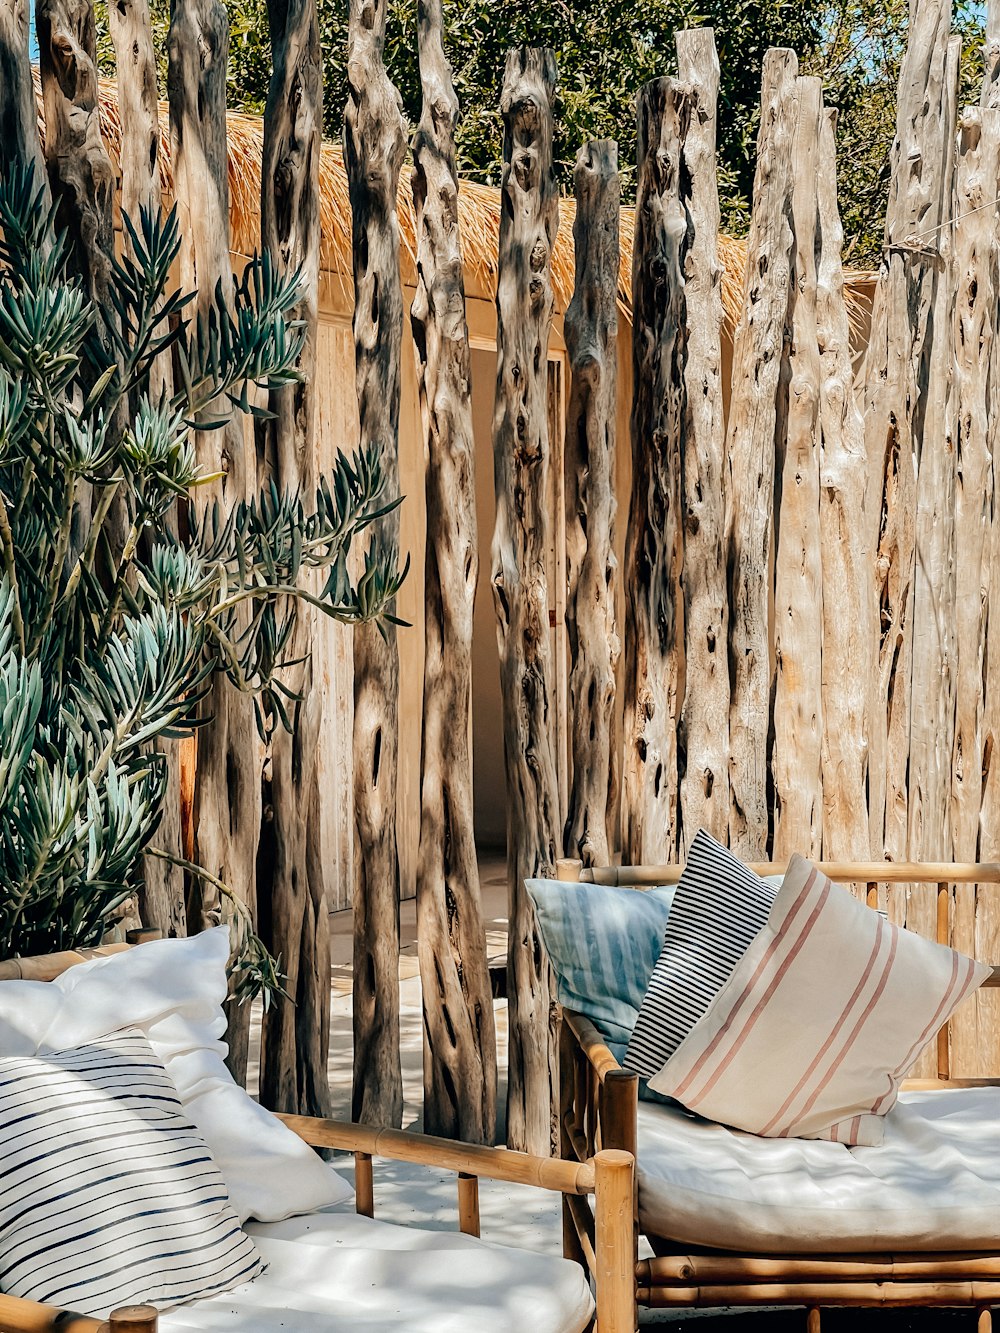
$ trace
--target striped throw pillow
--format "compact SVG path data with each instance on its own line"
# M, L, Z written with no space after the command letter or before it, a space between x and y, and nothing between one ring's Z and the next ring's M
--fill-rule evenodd
M875 1146L882 1141L883 1117L896 1102L899 1085L920 1054L961 1001L975 991L990 973L990 967L892 924L831 881L803 857L794 856L767 921L707 1011L651 1082L652 1087L706 1118L767 1137L829 1138L851 1145Z
M123 1305L146 1301L162 1308L220 1293L260 1275L264 1264L230 1206L226 1188L206 1146L188 1120L169 1077L139 1030L127 1029L92 1044L52 1055L0 1058L0 1291L66 1307L98 1318Z
M655 1076L709 1007L768 918L778 885L761 879L702 829L694 839L666 922L662 949L649 981L627 1049L624 1066L649 1080Z

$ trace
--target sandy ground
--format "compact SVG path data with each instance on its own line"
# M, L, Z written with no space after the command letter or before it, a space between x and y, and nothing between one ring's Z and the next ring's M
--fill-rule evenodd
M562 1252L559 1198L533 1188L483 1181L480 1191L482 1237L494 1242L554 1254ZM375 1165L376 1215L383 1220L435 1229L453 1229L456 1225L455 1177L451 1173L382 1160ZM330 1081L335 1117L348 1120L351 1114L352 1043L351 1000L351 913L345 912L331 916L332 944ZM416 952L414 903L401 904L400 1013L404 1101L403 1128L421 1129L422 1063L422 1032L419 975ZM925 1333L975 1328L975 1312L931 1312L830 1310L823 1313L823 1333L901 1333L910 1329ZM725 1333L768 1333L805 1329L804 1312L766 1310L751 1312L645 1312L641 1324L698 1323L699 1333L725 1327ZM506 948L506 894L503 867L489 862L482 869L489 956L502 956ZM506 1087L506 1001L495 1002L500 1081L497 1106L503 1109ZM252 1091L256 1088L259 1023L255 1020L248 1082ZM349 1179L354 1175L352 1159L335 1162Z

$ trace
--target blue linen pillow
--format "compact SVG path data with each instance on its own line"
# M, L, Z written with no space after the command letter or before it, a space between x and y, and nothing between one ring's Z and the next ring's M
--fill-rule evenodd
M525 885L535 907L540 932L557 981L558 1002L590 1019L621 1063L662 946L666 924L675 891L673 885L643 891L541 879L528 879Z

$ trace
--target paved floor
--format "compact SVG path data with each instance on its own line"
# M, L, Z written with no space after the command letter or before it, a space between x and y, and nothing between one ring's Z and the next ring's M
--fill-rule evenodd
M555 1197L531 1188L484 1182L481 1192L482 1235L488 1241L559 1254L561 1247L559 1203ZM376 1215L386 1220L438 1229L452 1229L456 1224L454 1175L399 1163L376 1163ZM400 1015L404 1102L403 1128L421 1128L422 1064L422 1026L414 902L401 904ZM329 1071L335 1116L349 1120L352 1071L351 977L351 912L332 914L331 1041ZM823 1333L958 1333L959 1329L975 1330L976 1320L972 1311L829 1311L823 1313ZM642 1324L698 1323L698 1333L724 1328L725 1333L791 1333L805 1328L804 1312L767 1310L748 1312L645 1313ZM480 867L490 956L502 956L506 949L506 882L504 865L498 861L487 861ZM506 1088L506 1002L495 1002L500 1083L497 1107L503 1110ZM249 1087L255 1088L258 1030L254 1025ZM353 1172L352 1160L335 1163L349 1178Z

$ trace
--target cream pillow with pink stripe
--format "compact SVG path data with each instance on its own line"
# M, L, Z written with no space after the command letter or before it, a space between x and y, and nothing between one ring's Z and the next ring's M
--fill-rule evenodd
M882 1141L883 1117L896 1101L899 1085L929 1042L960 1002L982 985L991 968L888 922L799 856L793 856L766 923L710 1007L648 1085L705 1118L764 1136L832 1139L850 1145L876 1146Z

